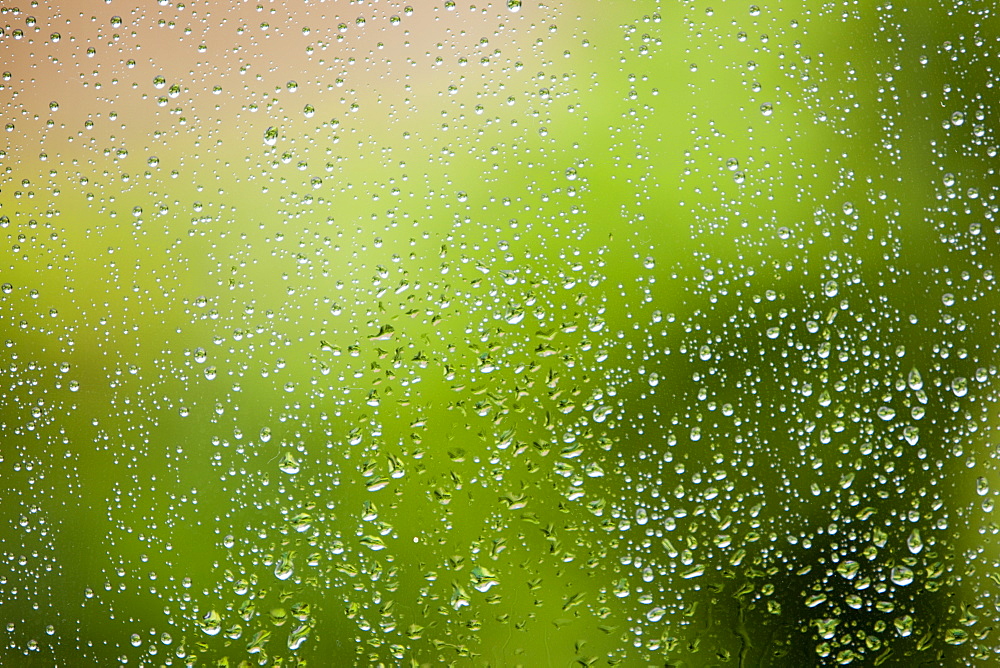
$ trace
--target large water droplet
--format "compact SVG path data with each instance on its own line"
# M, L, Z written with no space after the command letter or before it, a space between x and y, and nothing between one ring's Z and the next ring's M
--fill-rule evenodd
M908 567L900 565L893 568L890 577L891 581L897 585L904 586L911 584L914 578L913 570Z
M288 552L284 552L275 563L274 574L280 580L287 580L294 574L294 555Z
M282 457L281 462L279 465L280 470L290 475L298 473L300 469L299 463L292 452L286 452Z

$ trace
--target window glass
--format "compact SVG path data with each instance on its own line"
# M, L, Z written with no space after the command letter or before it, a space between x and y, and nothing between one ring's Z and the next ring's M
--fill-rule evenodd
M52 3L29 0L0 8L0 238L0 592L0 664L85 666L578 665L988 665L997 660L997 348L997 12L990 1L878 2L418 1Z

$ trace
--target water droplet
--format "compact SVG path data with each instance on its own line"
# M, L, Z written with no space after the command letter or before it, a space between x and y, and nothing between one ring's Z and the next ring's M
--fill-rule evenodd
M827 600L827 595L823 593L819 593L808 596L805 601L805 606L811 608L816 607L823 603Z
M900 586L906 586L912 583L914 578L914 572L908 567L900 565L892 568L890 578L893 583Z
M857 561L846 560L837 565L837 572L846 579L851 580L855 577L858 572L860 567Z
M277 128L273 127L268 127L264 134L264 144L268 146L274 146L277 144L278 136L278 132Z
M978 477L976 484L976 491L978 495L983 496L987 495L989 493L990 489L989 481L984 477Z
M896 413L894 409L889 406L880 406L877 411L878 417L884 421L890 421L895 418Z
M498 580L492 572L485 568L478 566L472 569L471 575L473 588L480 592L484 593L488 591L493 587L500 584Z
M463 607L469 606L471 604L468 593L461 586L454 582L453 587L453 593L450 602L452 609L459 610Z
M365 535L358 541L364 546L374 551L382 551L386 546L381 537L370 535Z
M308 624L301 624L291 631L288 638L287 645L290 650L295 651L299 649L308 637L312 629Z
M300 465L292 452L286 452L282 457L281 462L279 465L279 469L285 473L292 475L297 474L300 470Z
M218 635L221 630L221 617L215 610L211 610L204 614L199 622L199 626L204 633L210 636Z
M691 579L699 577L704 574L705 570L704 564L697 564L684 571L680 574L683 579Z
M966 630L958 628L947 629L944 635L944 640L947 644L954 645L960 645L966 643L970 636Z
M522 5L522 0L507 0L507 6L508 10L512 12L520 12Z
M274 571L275 576L280 580L287 580L294 574L294 554L289 552L284 552L278 559L275 564Z

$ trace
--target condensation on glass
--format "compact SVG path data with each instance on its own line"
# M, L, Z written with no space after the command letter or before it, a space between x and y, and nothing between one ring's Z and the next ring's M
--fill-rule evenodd
M28 0L0 7L0 237L0 519L0 664L18 666L620 665L625 666L992 665L998 660L997 437L997 15L992 3L716 2L265 2L48 3Z

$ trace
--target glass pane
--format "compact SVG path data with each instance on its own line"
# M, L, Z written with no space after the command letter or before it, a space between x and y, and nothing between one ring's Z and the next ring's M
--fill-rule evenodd
M0 155L2 362L0 405L2 665L153 665L519 665L989 665L997 656L996 389L997 332L996 19L990 2L869 3L533 2L159 2L25 3L0 9L3 125Z

